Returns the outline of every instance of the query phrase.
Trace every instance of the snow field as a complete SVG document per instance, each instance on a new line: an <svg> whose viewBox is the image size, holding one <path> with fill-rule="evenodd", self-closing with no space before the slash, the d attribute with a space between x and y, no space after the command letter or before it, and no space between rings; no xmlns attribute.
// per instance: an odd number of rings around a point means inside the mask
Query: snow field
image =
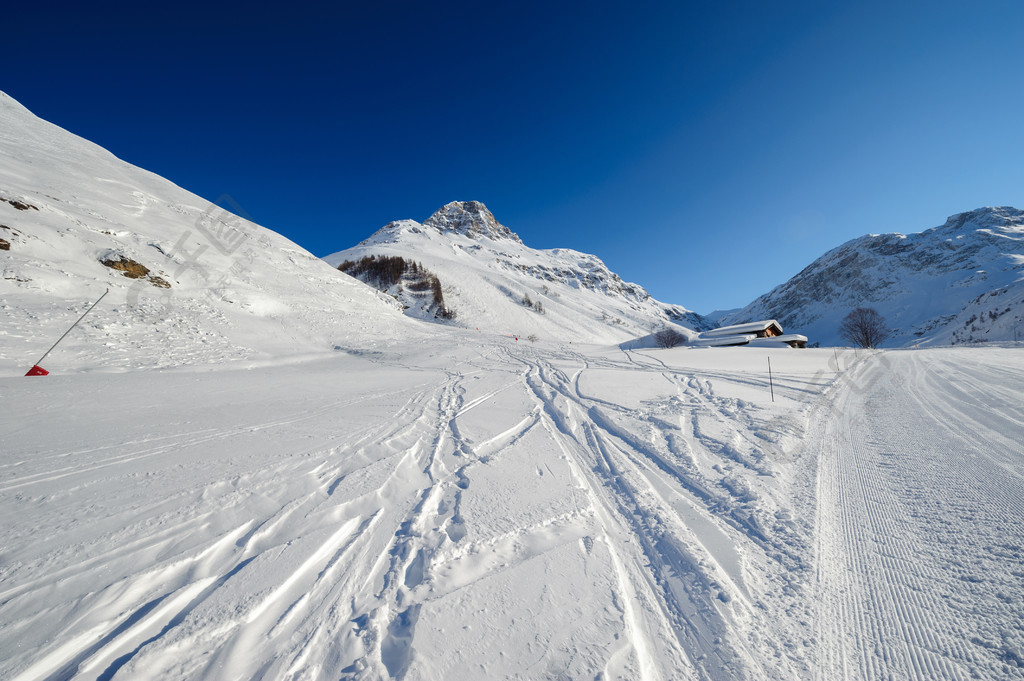
<svg viewBox="0 0 1024 681"><path fill-rule="evenodd" d="M4 674L13 678L211 678L261 674L275 677L432 678L474 669L484 676L580 675L602 670L612 677L668 678L686 669L762 664L733 624L750 616L744 540L750 518L728 488L691 490L664 472L654 449L689 451L682 433L652 445L623 439L633 407L615 404L669 400L687 392L651 354L571 349L473 337L457 351L424 350L363 356L345 354L291 366L256 366L249 370L50 376L44 384L5 378L4 393L11 405L2 468L5 564L0 601ZM616 373L642 377L647 388L630 388ZM724 524L716 515L722 503L733 513ZM696 350L672 355L701 359Z"/></svg>
<svg viewBox="0 0 1024 681"><path fill-rule="evenodd" d="M434 343L410 342L374 353L337 353L290 364L251 364L249 370L187 370L0 379L5 437L0 462L0 676L13 679L168 679L709 678L1021 678L1021 606L1021 399L1024 365L1016 349L962 349L871 353L745 349L636 350L512 340L441 328ZM772 359L775 402L768 386L767 357Z"/></svg>
<svg viewBox="0 0 1024 681"><path fill-rule="evenodd" d="M307 353L322 353L337 344L364 349L387 344L380 339L408 338L421 333L389 299L341 273L282 236L231 213L151 173L121 161L103 149L32 115L7 95L0 95L0 232L11 247L0 254L0 375L21 376L107 288L110 293L48 359L50 371L129 371L224 363L236 360L275 361ZM130 259L169 286L165 288L146 278L130 278L100 261ZM228 196L221 203L236 208ZM10 201L29 206L20 211Z"/></svg>
<svg viewBox="0 0 1024 681"><path fill-rule="evenodd" d="M419 260L442 277L456 322L435 326L407 319L393 300L359 283L275 233L239 218L38 118L0 92L0 223L5 241L0 292L0 679L53 681L76 679L437 679L441 678L762 679L1008 679L1024 677L1024 465L1024 363L1018 346L874 353L835 350L641 349L644 335L670 321L702 321L620 280L595 257L565 249L529 250L488 217L445 231L407 221L389 225L348 254L388 252ZM33 361L108 287L111 294L45 362L49 378L21 378ZM1007 288L965 308L1011 331L1013 291ZM100 263L107 255L137 259L171 287L130 279ZM963 287L982 285L985 273L972 272ZM452 204L441 212L455 217L469 205ZM622 347L580 345L584 338Z"/></svg>

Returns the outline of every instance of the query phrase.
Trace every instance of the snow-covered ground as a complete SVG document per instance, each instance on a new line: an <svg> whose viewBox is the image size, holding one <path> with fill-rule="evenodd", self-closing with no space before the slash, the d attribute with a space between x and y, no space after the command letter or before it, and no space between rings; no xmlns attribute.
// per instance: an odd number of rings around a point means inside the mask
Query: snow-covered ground
<svg viewBox="0 0 1024 681"><path fill-rule="evenodd" d="M819 678L1024 679L1024 457L1024 349L1018 348L883 353L847 374L823 411L807 445L818 459L815 582L817 608L815 635L821 642Z"/></svg>
<svg viewBox="0 0 1024 681"><path fill-rule="evenodd" d="M703 349L637 350L524 341L439 326L432 343L418 339L294 362L237 362L226 367L0 378L0 677L7 679L337 679L566 678L645 679L1024 678L1024 416L1024 355L1018 347L875 352L820 350Z"/></svg>
<svg viewBox="0 0 1024 681"><path fill-rule="evenodd" d="M241 218L149 172L126 163L96 145L38 118L0 91L0 237L7 245L0 244L0 375L9 375L27 362L29 367L107 289L110 293L50 359L46 368L56 372L81 369L120 371L225 362L240 359L274 361L283 356L330 351L335 345L352 347L417 333L393 300L344 275L281 235ZM128 260L147 270L149 275L134 277L103 263ZM238 210L229 196L220 203Z"/></svg>

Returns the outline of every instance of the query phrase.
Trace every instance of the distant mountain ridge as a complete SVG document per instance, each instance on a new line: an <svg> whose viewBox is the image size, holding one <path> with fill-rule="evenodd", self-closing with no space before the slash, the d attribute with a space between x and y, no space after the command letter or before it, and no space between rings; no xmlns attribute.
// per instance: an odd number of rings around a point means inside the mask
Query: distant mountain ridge
<svg viewBox="0 0 1024 681"><path fill-rule="evenodd" d="M332 266L370 256L396 256L419 262L440 279L446 304L453 310L457 324L512 335L534 335L541 339L577 340L587 342L620 342L643 335L669 324L681 327L680 332L691 335L713 326L699 315L681 306L662 303L652 298L642 286L624 281L595 256L569 249L532 249L514 232L500 223L480 201L455 201L444 205L422 223L411 220L392 221L356 246L324 257Z"/></svg>
<svg viewBox="0 0 1024 681"><path fill-rule="evenodd" d="M837 331L842 318L855 307L872 307L882 314L894 333L887 346L1014 340L1015 328L1021 324L1024 299L1024 211L1011 207L985 207L951 216L943 225L913 234L871 234L857 238L825 253L794 277L739 310L728 313L719 320L723 325L764 318L776 318L786 329L802 333L824 345L842 345Z"/></svg>

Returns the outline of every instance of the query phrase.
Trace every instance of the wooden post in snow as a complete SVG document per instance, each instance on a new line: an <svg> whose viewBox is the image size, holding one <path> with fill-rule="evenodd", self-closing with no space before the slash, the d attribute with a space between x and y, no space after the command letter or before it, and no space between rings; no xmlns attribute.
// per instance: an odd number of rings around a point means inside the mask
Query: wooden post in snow
<svg viewBox="0 0 1024 681"><path fill-rule="evenodd" d="M93 305L89 307L86 311L44 354L33 366L25 376L44 376L49 373L39 365L56 347L99 303L109 292L109 287Z"/></svg>

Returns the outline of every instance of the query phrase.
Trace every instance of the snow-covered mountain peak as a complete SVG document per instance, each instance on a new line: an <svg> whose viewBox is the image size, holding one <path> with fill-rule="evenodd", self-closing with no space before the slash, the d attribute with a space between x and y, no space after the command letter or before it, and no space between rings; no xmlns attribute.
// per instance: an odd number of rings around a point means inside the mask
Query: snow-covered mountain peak
<svg viewBox="0 0 1024 681"><path fill-rule="evenodd" d="M482 203L478 201L453 201L440 208L422 224L427 227L432 227L443 233L458 233L472 238L485 237L495 240L508 239L521 243L520 237L505 226L499 223L489 209Z"/></svg>
<svg viewBox="0 0 1024 681"><path fill-rule="evenodd" d="M358 244L360 246L369 246L377 244L383 244L394 243L401 240L405 234L418 234L424 232L420 223L410 219L403 219L390 222L385 225L369 237Z"/></svg>
<svg viewBox="0 0 1024 681"><path fill-rule="evenodd" d="M516 234L498 222L482 202L450 202L421 224L412 220L392 221L356 246L327 256L323 259L335 267L349 262L353 265L367 258L401 259L407 268L421 268L437 278L440 290L433 295L443 297L445 308L456 325L527 337L617 343L645 335L670 323L684 328L690 336L711 326L703 318L680 306L656 302L642 286L622 280L597 256L565 248L540 250L527 247ZM404 281L390 293L400 298L410 316L435 317L434 311L407 299L410 287Z"/></svg>

